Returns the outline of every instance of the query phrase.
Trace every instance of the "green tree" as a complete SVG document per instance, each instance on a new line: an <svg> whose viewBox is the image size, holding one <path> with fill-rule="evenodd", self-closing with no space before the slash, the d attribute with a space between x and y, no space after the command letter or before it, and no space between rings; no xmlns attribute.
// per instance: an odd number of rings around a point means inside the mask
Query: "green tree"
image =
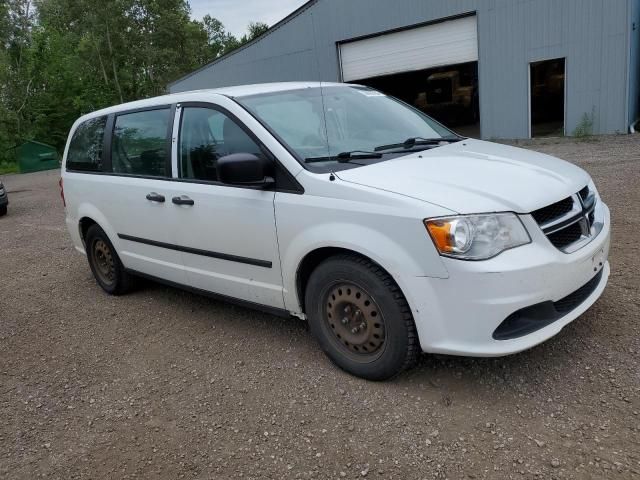
<svg viewBox="0 0 640 480"><path fill-rule="evenodd" d="M265 23L259 22L251 22L248 27L248 34L242 39L246 38L246 41L250 41L260 36L269 30L269 26Z"/></svg>
<svg viewBox="0 0 640 480"><path fill-rule="evenodd" d="M207 36L208 48L206 52L207 57L203 59L202 64L208 63L238 47L240 43L233 35L226 31L224 26L218 19L214 18L209 15L205 15L203 19L203 23Z"/></svg>
<svg viewBox="0 0 640 480"><path fill-rule="evenodd" d="M34 138L55 145L61 150L73 121L82 114L111 105L164 93L170 82L227 53L262 34L269 27L260 23L250 23L247 34L238 39L228 32L220 21L208 15L201 21L190 20L190 4L185 0L0 0L0 161L8 148L27 138Z"/></svg>
<svg viewBox="0 0 640 480"><path fill-rule="evenodd" d="M0 154L3 158L9 155L7 149L13 146L19 138L29 134L28 113L27 106L34 87L34 80L30 65L30 55L31 33L34 19L33 4L27 0L5 0L0 10L0 83L0 141L4 142L0 147Z"/></svg>

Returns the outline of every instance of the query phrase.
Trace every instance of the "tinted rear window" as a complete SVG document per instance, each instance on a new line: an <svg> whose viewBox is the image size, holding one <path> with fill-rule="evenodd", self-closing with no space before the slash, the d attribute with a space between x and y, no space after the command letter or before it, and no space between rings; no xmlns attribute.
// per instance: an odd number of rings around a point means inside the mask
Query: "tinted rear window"
<svg viewBox="0 0 640 480"><path fill-rule="evenodd" d="M106 123L106 117L98 117L84 122L77 128L70 142L67 158L66 168L69 170L84 171L102 171L102 161L103 139Z"/></svg>
<svg viewBox="0 0 640 480"><path fill-rule="evenodd" d="M112 142L112 168L114 173L159 177L168 176L167 165L169 148L168 139L168 129L170 118L170 109L151 110L119 115L116 118Z"/></svg>

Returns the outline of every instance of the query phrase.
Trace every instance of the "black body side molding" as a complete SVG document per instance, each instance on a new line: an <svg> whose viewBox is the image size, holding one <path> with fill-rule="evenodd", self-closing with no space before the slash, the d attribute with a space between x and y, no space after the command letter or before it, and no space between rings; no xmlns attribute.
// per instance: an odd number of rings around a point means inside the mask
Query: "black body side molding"
<svg viewBox="0 0 640 480"><path fill-rule="evenodd" d="M119 233L118 236L120 239L148 245L187 253L213 258L267 268L272 268L272 262L264 260L256 259L221 253L182 246L170 244L153 240L136 237Z"/></svg>

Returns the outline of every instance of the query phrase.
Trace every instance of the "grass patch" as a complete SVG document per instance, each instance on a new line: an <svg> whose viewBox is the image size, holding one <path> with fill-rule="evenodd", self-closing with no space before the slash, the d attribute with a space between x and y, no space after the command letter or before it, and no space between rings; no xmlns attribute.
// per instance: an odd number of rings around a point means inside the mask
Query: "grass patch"
<svg viewBox="0 0 640 480"><path fill-rule="evenodd" d="M582 119L576 127L573 132L573 136L579 139L587 139L593 135L594 120L595 114L595 108L590 115L584 112Z"/></svg>
<svg viewBox="0 0 640 480"><path fill-rule="evenodd" d="M19 173L19 171L18 164L14 162L0 161L0 174L6 174Z"/></svg>

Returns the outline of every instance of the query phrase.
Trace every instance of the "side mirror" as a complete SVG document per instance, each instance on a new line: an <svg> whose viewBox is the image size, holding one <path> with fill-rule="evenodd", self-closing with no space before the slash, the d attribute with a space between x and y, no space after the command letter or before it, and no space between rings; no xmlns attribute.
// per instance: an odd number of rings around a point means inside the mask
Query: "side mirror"
<svg viewBox="0 0 640 480"><path fill-rule="evenodd" d="M249 153L238 153L225 156L218 159L216 168L219 181L231 185L248 186L265 187L273 184L274 180L271 175L272 166L270 161Z"/></svg>

